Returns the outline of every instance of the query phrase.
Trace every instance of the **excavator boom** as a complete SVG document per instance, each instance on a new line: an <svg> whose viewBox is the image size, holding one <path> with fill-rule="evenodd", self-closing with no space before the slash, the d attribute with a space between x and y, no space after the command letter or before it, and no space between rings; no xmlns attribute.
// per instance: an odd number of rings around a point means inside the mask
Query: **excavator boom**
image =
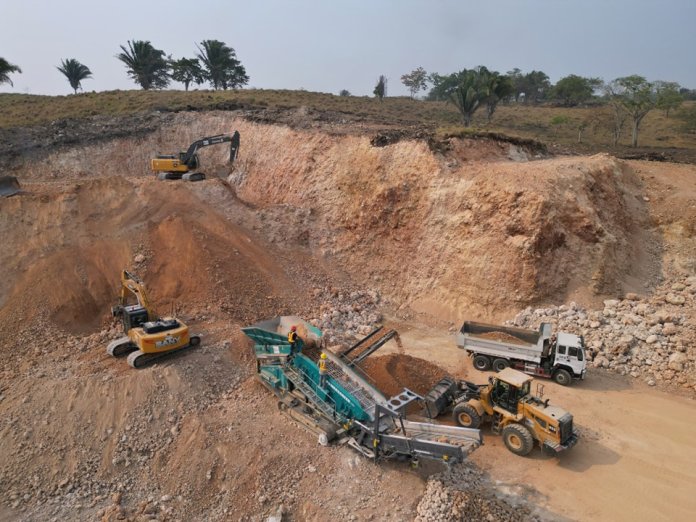
<svg viewBox="0 0 696 522"><path fill-rule="evenodd" d="M120 307L126 306L127 299L129 293L135 297L139 306L143 308L147 312L148 320L154 320L157 316L155 312L152 308L143 281L133 274L124 269L121 276L121 290L119 302Z"/></svg>

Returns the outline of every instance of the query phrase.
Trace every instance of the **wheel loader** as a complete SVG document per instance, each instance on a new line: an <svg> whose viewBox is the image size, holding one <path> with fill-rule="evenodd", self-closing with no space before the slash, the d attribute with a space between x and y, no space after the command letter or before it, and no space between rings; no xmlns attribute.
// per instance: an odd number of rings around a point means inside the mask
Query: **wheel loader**
<svg viewBox="0 0 696 522"><path fill-rule="evenodd" d="M151 160L151 169L157 176L161 180L175 180L182 179L185 181L199 181L205 179L205 173L194 171L199 168L200 163L197 152L200 148L228 142L230 143L230 150L229 163L233 163L238 154L240 143L240 135L237 130L231 135L224 134L202 138L192 143L187 150L174 154L160 154Z"/></svg>
<svg viewBox="0 0 696 522"><path fill-rule="evenodd" d="M538 385L537 396L530 392L532 377L511 368L507 368L489 378L488 384L479 385L466 381L459 381L449 378L444 378L433 387L425 397L425 415L432 418L451 410L454 421L460 426L470 428L478 428L485 423L490 423L492 432L497 434L501 433L506 446L512 453L522 456L530 454L536 441L542 450L558 454L574 446L578 440L578 433L573 424L573 415L558 406L549 405L549 399L543 400L543 385Z"/></svg>
<svg viewBox="0 0 696 522"><path fill-rule="evenodd" d="M127 363L134 368L140 368L162 357L200 344L200 337L190 335L189 328L181 321L173 317L159 318L151 306L143 281L127 270L123 270L121 276L121 289L118 305L112 307L112 316L121 319L125 335L110 342L107 346L106 350L109 355L116 357L128 355ZM137 302L133 304L127 304L128 296L134 296Z"/></svg>

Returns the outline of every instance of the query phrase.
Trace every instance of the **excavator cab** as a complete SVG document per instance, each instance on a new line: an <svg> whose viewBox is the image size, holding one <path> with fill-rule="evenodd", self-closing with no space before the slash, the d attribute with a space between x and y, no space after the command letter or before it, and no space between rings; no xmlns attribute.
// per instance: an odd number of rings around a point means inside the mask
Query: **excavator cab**
<svg viewBox="0 0 696 522"><path fill-rule="evenodd" d="M122 306L117 306L112 309L112 315L115 317L120 317L124 328L124 332L127 332L132 329L139 327L148 322L148 312L142 305L134 304L136 305Z"/></svg>

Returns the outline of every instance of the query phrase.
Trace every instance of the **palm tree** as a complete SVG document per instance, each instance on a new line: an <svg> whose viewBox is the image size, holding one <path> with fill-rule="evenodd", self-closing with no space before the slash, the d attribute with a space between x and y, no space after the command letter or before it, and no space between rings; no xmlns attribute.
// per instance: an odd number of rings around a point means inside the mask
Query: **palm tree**
<svg viewBox="0 0 696 522"><path fill-rule="evenodd" d="M89 68L73 58L65 60L61 60L61 66L57 67L58 70L65 75L74 91L76 95L78 88L81 88L81 81L92 77L92 74Z"/></svg>
<svg viewBox="0 0 696 522"><path fill-rule="evenodd" d="M465 127L470 125L473 114L479 108L480 104L486 97L486 93L481 81L484 75L480 69L478 70L467 70L460 83L450 95L449 101L456 106L462 115Z"/></svg>
<svg viewBox="0 0 696 522"><path fill-rule="evenodd" d="M155 49L149 41L143 41L136 40L132 41L128 41L128 48L120 46L123 52L118 54L117 58L125 64L130 77L145 90L164 88L169 84L169 65L165 57L164 51Z"/></svg>
<svg viewBox="0 0 696 522"><path fill-rule="evenodd" d="M495 71L488 71L483 80L485 93L487 120L489 124L499 102L511 96L514 92L514 87L512 81L508 76L502 75Z"/></svg>
<svg viewBox="0 0 696 522"><path fill-rule="evenodd" d="M199 52L196 57L200 60L203 65L205 77L212 85L214 89L238 88L248 83L249 79L243 66L237 58L234 49L228 46L223 42L216 40L203 40L198 48Z"/></svg>
<svg viewBox="0 0 696 522"><path fill-rule="evenodd" d="M4 83L8 83L13 87L13 82L9 79L9 74L14 73L22 73L21 69L17 66L8 62L5 58L0 57L0 84Z"/></svg>

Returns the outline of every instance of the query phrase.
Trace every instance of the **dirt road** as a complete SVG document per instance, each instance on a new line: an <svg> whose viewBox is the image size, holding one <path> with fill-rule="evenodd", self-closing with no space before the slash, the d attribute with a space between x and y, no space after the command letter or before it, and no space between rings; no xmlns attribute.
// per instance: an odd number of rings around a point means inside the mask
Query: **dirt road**
<svg viewBox="0 0 696 522"><path fill-rule="evenodd" d="M581 442L561 459L544 456L535 451L527 458L515 457L507 451L500 437L484 431L485 445L472 455L472 460L509 490L526 496L539 505L558 515L578 520L688 520L696 510L694 487L696 480L696 441L694 437L696 422L696 400L663 392L599 370L590 369L587 381L565 388L544 379L545 396L573 413L576 424L581 431ZM487 374L474 370L450 337L443 331L419 327L413 329L399 328L406 353L434 362L452 371L459 377L485 383ZM380 350L380 355L396 352L397 347L389 345Z"/></svg>

